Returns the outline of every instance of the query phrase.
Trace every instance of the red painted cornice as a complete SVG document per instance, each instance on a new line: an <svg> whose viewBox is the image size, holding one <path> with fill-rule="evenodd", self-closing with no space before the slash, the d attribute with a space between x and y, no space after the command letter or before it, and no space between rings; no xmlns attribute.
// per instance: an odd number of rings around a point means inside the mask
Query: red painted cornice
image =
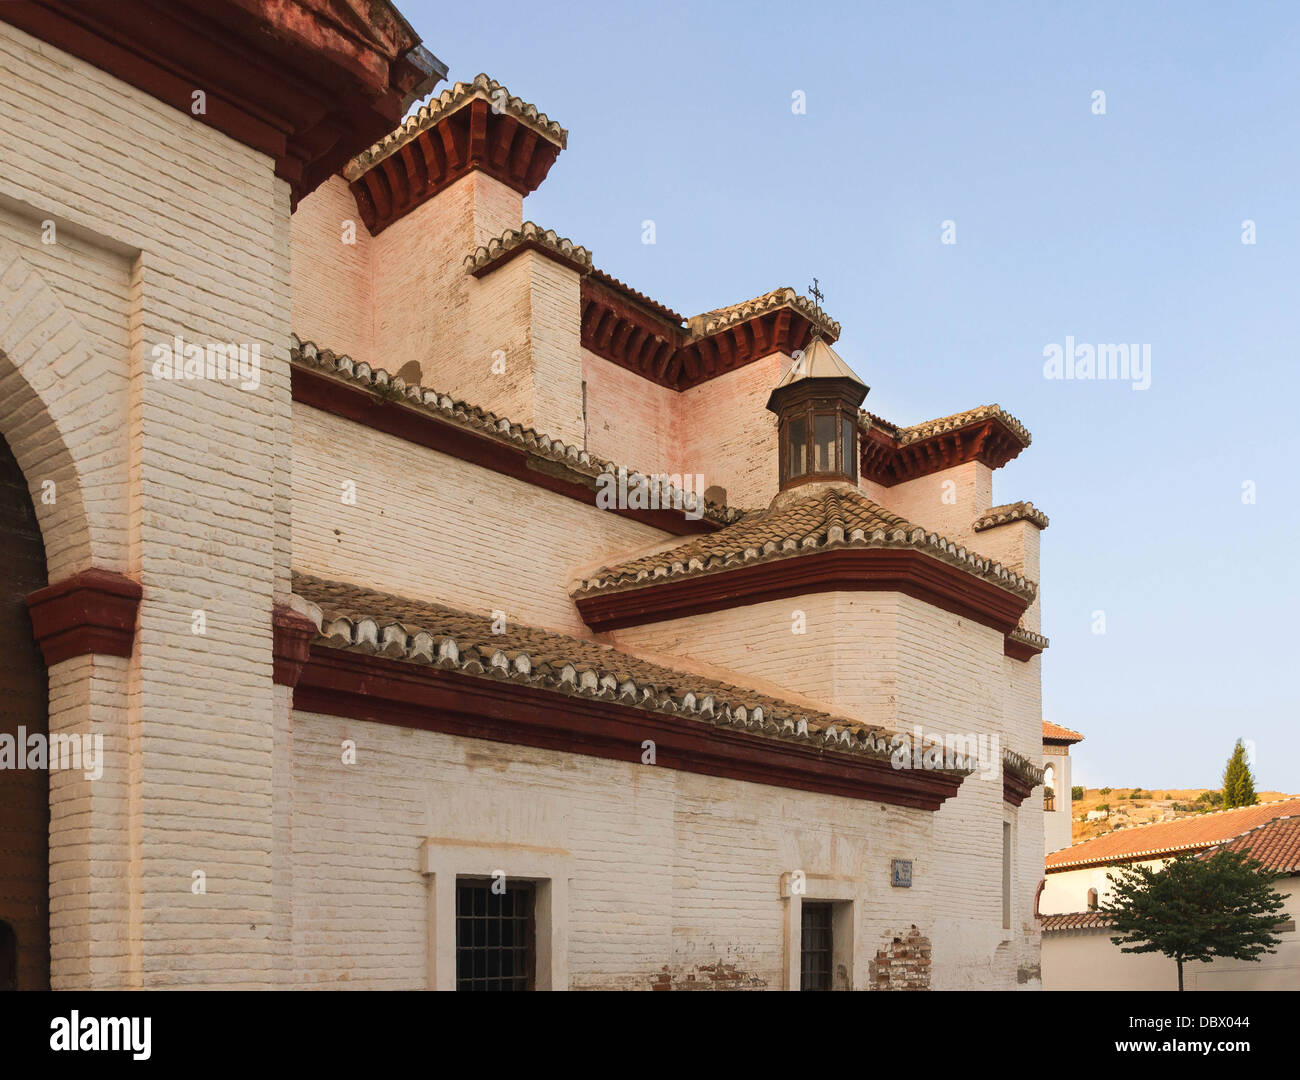
<svg viewBox="0 0 1300 1080"><path fill-rule="evenodd" d="M278 685L296 686L303 667L310 657L310 643L317 633L317 627L310 618L283 605L276 605L273 610L273 681Z"/></svg>
<svg viewBox="0 0 1300 1080"><path fill-rule="evenodd" d="M792 305L761 311L708 334L694 334L668 316L668 310L607 275L592 272L581 281L581 343L584 348L655 383L676 390L686 390L777 352L789 355L807 345L812 333L812 322ZM824 326L823 335L834 341L831 331Z"/></svg>
<svg viewBox="0 0 1300 1080"><path fill-rule="evenodd" d="M996 417L988 417L954 429L902 444L896 437L875 425L860 438L861 477L887 487L973 461L979 461L994 469L1001 467L1014 458L1024 449L1023 444L1009 426Z"/></svg>
<svg viewBox="0 0 1300 1080"><path fill-rule="evenodd" d="M1007 633L1013 631L1029 602L1012 593L917 550L893 548L837 548L811 552L716 572L607 592L598 591L575 599L579 612L592 630L605 631L814 593L891 591L901 593Z"/></svg>
<svg viewBox="0 0 1300 1080"><path fill-rule="evenodd" d="M685 329L617 288L588 276L582 279L580 297L581 309L580 334L582 347L655 383L674 389L680 389L667 372L685 338Z"/></svg>
<svg viewBox="0 0 1300 1080"><path fill-rule="evenodd" d="M1042 653L1042 649L1026 642L1014 639L1009 636L1004 639L1004 655L1025 662Z"/></svg>
<svg viewBox="0 0 1300 1080"><path fill-rule="evenodd" d="M132 653L138 609L142 594L140 584L123 575L104 570L91 569L29 594L27 603L34 632L48 666L76 656L98 654L126 657Z"/></svg>
<svg viewBox="0 0 1300 1080"><path fill-rule="evenodd" d="M1003 795L1005 801L1019 807L1032 792L1034 785L1030 779L1009 770L1004 765L1003 772Z"/></svg>
<svg viewBox="0 0 1300 1080"><path fill-rule="evenodd" d="M427 666L314 644L294 693L294 711L345 717L516 745L529 746L639 764L647 738L656 744L656 765L643 768L662 768L930 810L957 793L963 775L930 770L897 770L887 761L723 730L695 719L547 691L494 678L470 676Z"/></svg>
<svg viewBox="0 0 1300 1080"><path fill-rule="evenodd" d="M505 443L486 434L450 423L434 414L408 407L297 364L291 365L292 396L295 401L341 417L593 506L597 498L596 478L566 468L562 463L530 454L525 447ZM678 511L611 508L605 511L642 522L672 535L687 535L714 531L721 526L702 517L694 521Z"/></svg>
<svg viewBox="0 0 1300 1080"><path fill-rule="evenodd" d="M490 103L481 97L452 112L373 165L350 183L360 216L373 236L475 169L482 171L525 196L540 187L562 148L505 111L494 111Z"/></svg>
<svg viewBox="0 0 1300 1080"><path fill-rule="evenodd" d="M276 175L289 182L294 203L344 166L348 160L391 131L401 119L410 98L431 89L445 73L445 66L419 47L420 41L390 3L333 0L15 0L0 4L0 18L97 67L274 159ZM196 115L192 110L196 89L206 95L206 112ZM82 88L70 84L67 92L75 98Z"/></svg>

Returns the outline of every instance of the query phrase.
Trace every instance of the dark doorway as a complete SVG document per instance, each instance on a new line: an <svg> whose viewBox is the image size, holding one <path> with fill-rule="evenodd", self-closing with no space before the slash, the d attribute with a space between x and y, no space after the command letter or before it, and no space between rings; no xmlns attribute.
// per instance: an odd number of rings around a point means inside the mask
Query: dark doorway
<svg viewBox="0 0 1300 1080"><path fill-rule="evenodd" d="M801 905L801 990L831 991L832 987L833 940L832 904L823 902L811 902L804 900Z"/></svg>
<svg viewBox="0 0 1300 1080"><path fill-rule="evenodd" d="M12 743L17 764L25 759L17 736L48 735L46 667L34 638L25 601L27 594L47 585L45 552L28 484L6 442L0 438L0 658L0 739ZM49 989L49 795L47 771L22 768L0 768L0 981L19 989Z"/></svg>

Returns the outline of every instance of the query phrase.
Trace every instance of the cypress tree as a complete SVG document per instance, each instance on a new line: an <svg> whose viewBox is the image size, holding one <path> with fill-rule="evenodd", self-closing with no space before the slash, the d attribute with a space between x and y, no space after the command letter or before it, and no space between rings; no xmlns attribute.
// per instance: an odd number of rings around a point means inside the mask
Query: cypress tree
<svg viewBox="0 0 1300 1080"><path fill-rule="evenodd" d="M1254 785L1254 779L1246 759L1246 753L1242 741L1238 738L1223 775L1223 808L1228 809L1236 807L1254 805L1257 801Z"/></svg>

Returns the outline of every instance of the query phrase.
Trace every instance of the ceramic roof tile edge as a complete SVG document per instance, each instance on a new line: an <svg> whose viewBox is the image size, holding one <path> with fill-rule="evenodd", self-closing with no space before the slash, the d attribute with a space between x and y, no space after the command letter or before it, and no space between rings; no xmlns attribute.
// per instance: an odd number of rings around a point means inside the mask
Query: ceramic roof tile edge
<svg viewBox="0 0 1300 1080"><path fill-rule="evenodd" d="M787 286L778 288L752 299L692 316L686 321L693 338L708 337L736 324L785 306L791 306L810 323L821 328L835 340L840 336L841 324L831 319L807 298L797 293L793 288Z"/></svg>
<svg viewBox="0 0 1300 1080"><path fill-rule="evenodd" d="M1022 643L1040 651L1045 650L1051 645L1048 638L1021 626L1018 626L1007 635L1012 640Z"/></svg>
<svg viewBox="0 0 1300 1080"><path fill-rule="evenodd" d="M973 523L973 531L978 532L1020 520L1024 520L1040 529L1046 529L1050 523L1047 515L1034 506L1032 502L1022 501L992 507Z"/></svg>
<svg viewBox="0 0 1300 1080"><path fill-rule="evenodd" d="M876 528L869 534L860 527L846 533L843 527L828 521L825 528L812 533L791 534L780 542L769 540L760 548L752 547L725 557L710 556L707 563L696 557L656 567L584 579L570 595L575 598L605 591L633 588L688 576L702 576L749 565L806 555L813 551L853 548L915 548L1007 590L1032 602L1037 593L1037 583L919 526L892 529Z"/></svg>
<svg viewBox="0 0 1300 1080"><path fill-rule="evenodd" d="M1005 769L1030 782L1031 787L1042 784L1045 774L1045 767L1037 765L1030 759L1008 748L1004 748L1002 752L1002 764Z"/></svg>
<svg viewBox="0 0 1300 1080"><path fill-rule="evenodd" d="M313 602L304 600L306 616L316 624L319 632L318 642L329 647L386 657L396 661L429 664L471 676L509 680L568 695L588 697L654 711L675 714L689 713L715 725L745 730L756 735L887 761L892 760L895 733L836 717L822 730L803 711L766 715L762 707L718 701L716 693L688 691L677 697L629 678L620 681L612 672L600 671L585 661L569 661L560 666L551 662L534 663L527 652L520 649L512 660L498 649L485 666L475 653L476 642L459 643L453 635L439 635L375 614L356 619L336 617L326 626L323 610ZM935 770L953 774L970 775L978 765Z"/></svg>
<svg viewBox="0 0 1300 1080"><path fill-rule="evenodd" d="M1141 861L1185 851L1195 850L1230 842L1242 834L1219 840L1200 840L1187 843L1126 852L1108 856L1051 862L1052 856L1081 849L1086 845L1113 835L1113 833L1104 833L1100 836L1084 841L1048 855L1047 872L1065 871L1082 864ZM1178 820L1197 821L1210 819L1216 816L1295 801L1297 797L1290 797L1267 803L1258 803L1251 807L1238 807L1201 814ZM1167 820L1132 826L1122 831L1127 835L1138 833L1143 829L1168 825Z"/></svg>
<svg viewBox="0 0 1300 1080"><path fill-rule="evenodd" d="M588 276L593 279L622 294L636 303L672 323L681 331L685 333L686 316L664 305L603 270L593 267Z"/></svg>
<svg viewBox="0 0 1300 1080"><path fill-rule="evenodd" d="M1081 733L1046 720L1042 720L1042 737L1046 740L1077 742L1084 741L1084 737Z"/></svg>
<svg viewBox="0 0 1300 1080"><path fill-rule="evenodd" d="M1255 833L1276 827L1279 823L1288 822L1300 822L1300 814L1290 814L1277 817L1246 830L1236 836L1214 843L1198 854L1197 858L1206 858L1218 850L1236 844ZM1281 872L1300 875L1300 868Z"/></svg>
<svg viewBox="0 0 1300 1080"><path fill-rule="evenodd" d="M864 430L870 430L874 427L882 430L896 438L900 429L899 427L886 419L864 409L859 409L859 425Z"/></svg>
<svg viewBox="0 0 1300 1080"><path fill-rule="evenodd" d="M400 124L398 128L352 159L343 170L343 177L349 181L354 181L379 162L390 156L423 132L475 99L490 100L498 112L506 112L560 148L567 147L567 130L532 105L511 94L504 86L481 72L470 83L458 82L443 91L436 99L425 104Z"/></svg>
<svg viewBox="0 0 1300 1080"><path fill-rule="evenodd" d="M900 425L865 410L860 410L859 425L864 430L878 428L896 440L900 447L988 419L995 419L1003 424L1024 449L1032 443L1032 436L1020 421L995 403L909 426Z"/></svg>
<svg viewBox="0 0 1300 1080"><path fill-rule="evenodd" d="M905 445L966 426L987 419L998 419L1025 448L1031 444L1031 435L1021 422L996 404L992 404L924 422L920 424L897 428L897 437L900 445Z"/></svg>
<svg viewBox="0 0 1300 1080"><path fill-rule="evenodd" d="M512 443L538 456L561 464L587 478L626 473L629 484L645 481L653 488L656 475L643 473L592 456L586 451L547 436L483 409L421 385L409 385L386 370L322 348L310 341L301 341L296 334L291 336L291 360L302 365L322 369L331 376L359 386L379 396L399 399L403 404L436 416L445 421L504 442ZM670 483L660 484L661 506L681 505L683 510L694 509L702 494L682 491ZM719 524L729 524L739 520L744 511L704 500L704 518Z"/></svg>
<svg viewBox="0 0 1300 1080"><path fill-rule="evenodd" d="M1106 913L1098 911L1058 913L1037 916L1042 933L1056 933L1074 930L1105 929L1110 926L1110 919Z"/></svg>
<svg viewBox="0 0 1300 1080"><path fill-rule="evenodd" d="M524 247L536 249L585 274L592 269L592 257L588 249L560 236L553 230L544 228L531 221L526 221L517 229L508 229L464 258L463 263L466 273L479 277L510 257L512 253Z"/></svg>

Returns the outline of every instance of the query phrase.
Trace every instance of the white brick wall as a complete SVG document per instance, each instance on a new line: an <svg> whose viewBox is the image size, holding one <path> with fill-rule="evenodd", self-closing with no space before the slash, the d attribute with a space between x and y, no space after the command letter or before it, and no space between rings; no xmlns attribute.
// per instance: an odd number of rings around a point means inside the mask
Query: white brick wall
<svg viewBox="0 0 1300 1080"><path fill-rule="evenodd" d="M31 416L4 414L4 433L38 492L41 464L31 440L43 439L71 508L81 502L90 543L67 534L77 526L62 508L42 513L52 581L92 564L130 573L145 587L136 650L125 666L68 661L50 675L61 701L57 722L80 715L115 739L115 772L97 783L88 822L55 807L50 859L58 868L53 985L269 986L271 897L271 609L276 580L287 583L287 497L278 497L275 475L289 464L278 432L289 424L288 190L268 159L95 68L0 24L0 67L7 73L0 108L0 144L5 145L0 242L21 254L0 279L0 305L8 303L10 385L26 389L5 398L34 408ZM216 382L164 382L149 375L149 347L178 333L190 342L258 342L262 357L261 387L255 392ZM67 249L45 250L33 224L58 221ZM83 934L70 897L80 894L102 912ZM81 325L61 324L41 289L52 292ZM206 610L208 635L191 634L191 612ZM190 892L195 868L207 872L207 895Z"/></svg>
<svg viewBox="0 0 1300 1080"><path fill-rule="evenodd" d="M508 619L572 634L588 634L567 592L575 565L664 539L659 530L308 407L293 406L294 450L294 562L300 571L477 612L505 611ZM356 505L342 503L342 481L356 482Z"/></svg>
<svg viewBox="0 0 1300 1080"><path fill-rule="evenodd" d="M427 891L420 870L419 848L430 838L467 845L493 838L501 868L510 874L512 845L543 845L572 860L568 919L569 967L572 988L650 989L663 968L677 978L717 962L732 965L772 989L783 986L783 909L780 876L793 870L851 885L858 906L856 977L861 986L878 941L924 918L936 866L928 854L932 816L926 812L553 752L298 712L295 716L294 824L294 951L297 983L305 987L416 989L426 986ZM917 852L917 888L891 889L890 858ZM357 764L342 765L340 747L345 737L357 741Z"/></svg>

